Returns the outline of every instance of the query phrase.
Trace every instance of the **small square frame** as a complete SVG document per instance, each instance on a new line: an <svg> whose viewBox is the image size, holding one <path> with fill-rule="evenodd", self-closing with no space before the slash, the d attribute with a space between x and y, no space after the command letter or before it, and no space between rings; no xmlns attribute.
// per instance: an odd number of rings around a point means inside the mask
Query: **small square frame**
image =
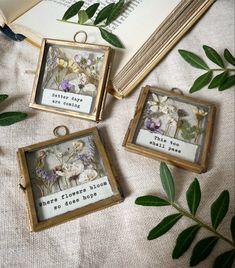
<svg viewBox="0 0 235 268"><path fill-rule="evenodd" d="M111 67L111 62L113 58L113 51L110 47L101 45L97 45L85 43L81 43L68 41L49 39L43 39L41 47L40 52L37 69L36 73L32 92L29 107L37 109L44 111L65 115L98 122L102 119L102 113L104 108L107 92ZM104 55L103 65L100 77L99 85L97 91L97 95L92 110L89 114L75 111L68 110L61 108L45 105L37 102L37 96L39 91L43 89L39 88L44 76L48 47L51 45L55 45L62 46L70 48L75 48L87 50L101 51Z"/></svg>
<svg viewBox="0 0 235 268"><path fill-rule="evenodd" d="M167 91L162 89L156 88L149 86L145 86L147 87L142 88L139 98L137 102L134 118L131 120L123 142L123 146L129 151L154 159L161 161L164 161L170 164L198 173L207 172L209 150L210 148L212 138L214 122L216 112L216 108L213 104L190 97L183 95L178 92L172 91ZM191 104L207 106L208 108L206 131L204 138L204 142L203 142L199 160L198 163L194 163L169 154L152 149L139 144L136 144L135 141L138 131L139 125L148 97L150 93L154 93L159 94L163 96L172 97L179 101L187 102Z"/></svg>
<svg viewBox="0 0 235 268"><path fill-rule="evenodd" d="M63 136L58 137L47 141L42 142L18 149L17 154L18 163L22 182L20 185L24 190L30 226L31 231L36 232L65 222L88 214L92 212L97 211L123 201L123 197L121 193L114 174L108 157L101 139L97 128L92 128L85 130ZM52 146L58 144L78 138L82 137L92 135L95 144L101 160L103 164L113 195L109 197L76 209L50 218L45 220L39 221L38 218L31 181L26 154L34 151L42 149L48 146Z"/></svg>

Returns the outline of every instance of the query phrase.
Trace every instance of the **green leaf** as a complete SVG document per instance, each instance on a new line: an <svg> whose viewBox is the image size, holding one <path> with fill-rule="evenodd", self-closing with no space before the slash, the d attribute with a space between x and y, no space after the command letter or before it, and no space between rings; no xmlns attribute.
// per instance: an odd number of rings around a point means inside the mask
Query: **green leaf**
<svg viewBox="0 0 235 268"><path fill-rule="evenodd" d="M211 206L211 218L212 226L213 226L215 230L219 225L225 216L228 210L229 204L229 192L226 190L225 189L220 195L214 202Z"/></svg>
<svg viewBox="0 0 235 268"><path fill-rule="evenodd" d="M188 206L192 214L195 215L201 199L201 193L199 181L195 178L195 179L191 185L190 186L186 193L186 195Z"/></svg>
<svg viewBox="0 0 235 268"><path fill-rule="evenodd" d="M98 8L100 4L101 3L96 3L90 6L86 9L86 13L89 19L91 19L94 15Z"/></svg>
<svg viewBox="0 0 235 268"><path fill-rule="evenodd" d="M212 236L210 237L208 237L199 241L194 248L192 254L190 261L190 267L195 266L202 261L207 258L207 257L211 252L216 244L218 240L218 237Z"/></svg>
<svg viewBox="0 0 235 268"><path fill-rule="evenodd" d="M107 19L106 24L107 25L108 25L112 22L118 17L121 12L125 2L124 0L120 0L114 5L113 9L112 9L110 14Z"/></svg>
<svg viewBox="0 0 235 268"><path fill-rule="evenodd" d="M200 225L195 225L186 229L182 232L179 235L176 242L176 245L173 251L172 257L173 259L177 259L183 255L185 253L192 243L194 239L200 228Z"/></svg>
<svg viewBox="0 0 235 268"><path fill-rule="evenodd" d="M207 57L213 62L219 66L223 68L224 68L224 64L222 59L220 55L218 54L216 50L211 47L204 45L203 48L205 52Z"/></svg>
<svg viewBox="0 0 235 268"><path fill-rule="evenodd" d="M82 10L81 9L78 13L79 20L78 21L79 24L83 24L89 19L87 14L86 11Z"/></svg>
<svg viewBox="0 0 235 268"><path fill-rule="evenodd" d="M216 88L223 84L224 82L227 78L229 74L229 73L230 72L227 71L223 72L220 74L214 77L212 81L208 87L210 89Z"/></svg>
<svg viewBox="0 0 235 268"><path fill-rule="evenodd" d="M135 202L135 204L139 205L148 206L166 206L171 204L168 201L155 196L150 196L150 195L148 196L142 196L137 198Z"/></svg>
<svg viewBox="0 0 235 268"><path fill-rule="evenodd" d="M232 267L235 257L235 250L231 250L226 252L225 252L218 256L215 260L214 265L213 263L213 268L228 268Z"/></svg>
<svg viewBox="0 0 235 268"><path fill-rule="evenodd" d="M170 202L174 202L175 196L175 188L173 178L169 169L167 165L163 162L161 162L160 167L160 176L162 185L165 191Z"/></svg>
<svg viewBox="0 0 235 268"><path fill-rule="evenodd" d="M225 49L224 54L224 56L227 61L234 66L235 66L235 59L228 49Z"/></svg>
<svg viewBox="0 0 235 268"><path fill-rule="evenodd" d="M148 240L152 240L157 238L163 235L164 234L173 227L176 223L182 216L182 214L178 213L177 214L173 214L166 217L154 228L151 230L148 236Z"/></svg>
<svg viewBox="0 0 235 268"><path fill-rule="evenodd" d="M79 1L77 2L70 7L65 13L62 19L63 20L67 20L73 17L78 14L79 10L80 10L84 3L84 1Z"/></svg>
<svg viewBox="0 0 235 268"><path fill-rule="evenodd" d="M235 75L231 75L233 76L228 77L224 82L221 86L220 84L219 91L221 91L225 90L235 85Z"/></svg>
<svg viewBox="0 0 235 268"><path fill-rule="evenodd" d="M211 81L213 72L211 71L210 71L206 73L197 78L194 83L192 87L191 87L189 92L192 93L193 93L200 90L201 89L205 86Z"/></svg>
<svg viewBox="0 0 235 268"><path fill-rule="evenodd" d="M196 68L201 69L208 70L209 68L208 66L200 57L193 53L185 50L178 50L180 54L185 60L186 61L192 66Z"/></svg>
<svg viewBox="0 0 235 268"><path fill-rule="evenodd" d="M7 99L8 97L9 96L5 94L1 94L0 97L0 103Z"/></svg>
<svg viewBox="0 0 235 268"><path fill-rule="evenodd" d="M110 13L115 5L115 3L112 3L106 6L101 10L100 11L97 15L96 20L95 18L94 24L96 25L100 23L106 19L107 19L110 14Z"/></svg>
<svg viewBox="0 0 235 268"><path fill-rule="evenodd" d="M100 28L100 30L102 38L115 47L120 48L124 48L124 47L121 42L116 35L113 34L109 32L102 28Z"/></svg>
<svg viewBox="0 0 235 268"><path fill-rule="evenodd" d="M235 216L233 216L231 220L230 229L233 241L235 242Z"/></svg>
<svg viewBox="0 0 235 268"><path fill-rule="evenodd" d="M22 120L26 118L27 116L27 114L19 112L7 112L0 114L0 126L7 126L13 124Z"/></svg>

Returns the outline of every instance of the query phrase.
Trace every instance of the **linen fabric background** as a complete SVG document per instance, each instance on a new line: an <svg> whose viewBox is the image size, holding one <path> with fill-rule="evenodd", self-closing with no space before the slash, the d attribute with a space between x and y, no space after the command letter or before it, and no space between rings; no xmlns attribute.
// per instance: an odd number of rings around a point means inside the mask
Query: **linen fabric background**
<svg viewBox="0 0 235 268"><path fill-rule="evenodd" d="M124 202L109 208L46 230L38 233L29 233L28 224L24 195L18 186L20 179L16 158L16 152L17 148L43 141L53 137L52 131L56 126L64 124L73 132L95 126L95 123L49 113L33 110L28 107L34 76L31 72L36 69L39 50L24 42L15 42L0 34L0 94L9 94L9 99L1 104L1 111L26 111L30 118L17 124L0 128L0 154L1 172L0 203L0 267L100 267L104 268L115 267L141 268L146 267L188 267L193 246L201 238L213 235L207 231L201 230L189 250L178 260L172 260L171 256L178 234L187 227L193 224L190 220L183 218L165 235L156 240L147 241L147 233L154 227L166 216L177 212L170 207L143 207L133 204L138 195L154 194L165 196L160 180L159 171L159 162L125 151L122 144L128 125L134 114L135 105L140 92L141 84L130 97L119 101L109 96L105 107L104 120L98 124L107 150L126 198ZM207 173L199 175L170 166L176 185L176 199L181 205L186 207L185 192L195 177L199 179L202 191L202 200L197 214L205 221L210 223L210 206L224 189L228 189L230 193L230 206L228 214L218 229L226 236L230 237L229 227L231 218L234 213L234 89L221 92L205 89L192 96L215 103L217 107L215 129L210 154L209 169ZM227 47L234 55L234 0L218 0L193 28L151 73L142 84L156 86L167 89L175 87L182 89L186 95L193 82L202 72L188 65L179 55L178 49L186 49L203 56L202 44L206 44L215 48L221 53ZM210 256L197 267L211 267L215 256L231 248L224 242L220 240Z"/></svg>

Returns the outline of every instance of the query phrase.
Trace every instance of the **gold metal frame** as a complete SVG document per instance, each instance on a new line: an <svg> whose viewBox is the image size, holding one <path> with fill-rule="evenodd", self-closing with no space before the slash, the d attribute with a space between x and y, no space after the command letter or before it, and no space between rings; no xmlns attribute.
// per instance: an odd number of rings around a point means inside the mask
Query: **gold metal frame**
<svg viewBox="0 0 235 268"><path fill-rule="evenodd" d="M138 99L134 116L130 123L123 142L123 146L128 150L144 156L152 158L157 160L164 161L170 164L199 173L206 172L208 163L208 158L209 150L212 138L214 122L216 108L213 104L196 99L174 92L148 86L142 88L142 90ZM185 160L183 160L177 157L151 149L145 147L134 143L135 135L139 124L146 100L150 92L153 92L165 95L171 97L176 97L179 101L181 100L190 102L194 104L203 105L207 106L209 108L207 124L207 131L206 131L202 150L200 158L198 164Z"/></svg>
<svg viewBox="0 0 235 268"><path fill-rule="evenodd" d="M123 201L123 198L119 190L119 187L117 183L104 147L100 138L99 133L97 128L92 128L85 130L59 137L32 145L23 148L19 148L17 152L17 157L22 181L21 184L22 189L24 189L28 213L30 226L31 231L39 231L59 224L87 214L110 206ZM109 182L113 192L113 196L97 202L74 210L61 215L56 216L47 220L42 221L38 221L36 209L34 200L29 172L26 157L26 153L43 148L43 147L56 144L67 141L84 136L86 135L93 135L94 141L96 145L98 151L103 163Z"/></svg>
<svg viewBox="0 0 235 268"><path fill-rule="evenodd" d="M39 57L37 69L35 77L34 84L29 106L33 108L45 111L50 112L71 116L94 121L99 121L101 120L107 93L107 89L111 67L111 63L113 56L113 52L111 48L107 46L96 45L85 43L80 43L68 41L48 39L43 39ZM101 77L97 91L97 94L93 110L90 114L86 114L78 112L62 109L41 104L36 103L36 99L37 91L42 89L38 88L41 79L42 73L42 68L45 58L45 49L46 45L58 45L70 47L74 47L91 50L100 50L104 55L104 59L103 68L101 73Z"/></svg>

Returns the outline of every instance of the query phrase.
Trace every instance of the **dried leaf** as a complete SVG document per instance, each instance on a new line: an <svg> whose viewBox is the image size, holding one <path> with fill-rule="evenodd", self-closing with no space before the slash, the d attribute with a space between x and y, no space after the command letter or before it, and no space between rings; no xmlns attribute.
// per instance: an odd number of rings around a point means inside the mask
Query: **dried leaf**
<svg viewBox="0 0 235 268"><path fill-rule="evenodd" d="M123 8L125 1L123 0L119 0L114 6L108 18L107 17L106 25L108 25L116 19L120 14Z"/></svg>
<svg viewBox="0 0 235 268"><path fill-rule="evenodd" d="M212 78L213 71L212 73L212 71L208 71L208 72L202 75L196 79L194 83L189 92L192 93L193 93L200 90L201 89L208 84L209 84Z"/></svg>
<svg viewBox="0 0 235 268"><path fill-rule="evenodd" d="M194 248L192 254L190 261L190 267L195 266L202 261L207 258L207 257L211 252L216 244L218 240L218 237L213 236L202 239L198 242Z"/></svg>
<svg viewBox="0 0 235 268"><path fill-rule="evenodd" d="M163 235L164 234L173 227L182 216L182 214L178 213L177 214L173 214L166 217L154 228L151 230L148 236L148 240L152 240L157 238Z"/></svg>
<svg viewBox="0 0 235 268"><path fill-rule="evenodd" d="M192 214L195 215L201 199L201 194L200 185L197 179L195 177L195 179L191 185L190 186L186 193L187 200L188 206Z"/></svg>
<svg viewBox="0 0 235 268"><path fill-rule="evenodd" d="M207 87L210 89L216 88L223 84L227 78L229 74L229 73L230 72L226 71L224 72L223 72L220 74L214 77L209 86Z"/></svg>
<svg viewBox="0 0 235 268"><path fill-rule="evenodd" d="M225 49L224 54L225 59L231 64L234 66L235 66L235 57L233 57L233 56L228 49Z"/></svg>
<svg viewBox="0 0 235 268"><path fill-rule="evenodd" d="M228 268L232 267L235 257L235 250L231 250L226 252L225 252L218 256L215 260L214 265L213 263L213 268Z"/></svg>
<svg viewBox="0 0 235 268"><path fill-rule="evenodd" d="M97 15L96 20L95 18L94 24L96 25L100 23L106 19L107 19L110 14L111 11L115 5L115 3L112 3L106 6L101 10L100 11Z"/></svg>
<svg viewBox="0 0 235 268"><path fill-rule="evenodd" d="M219 225L225 216L228 210L229 204L229 193L226 189L226 191L223 191L220 195L214 202L211 206L211 218L212 226L213 226L215 230Z"/></svg>
<svg viewBox="0 0 235 268"><path fill-rule="evenodd" d="M26 118L27 116L27 114L20 112L7 112L0 114L0 126L7 126L13 124L22 120Z"/></svg>
<svg viewBox="0 0 235 268"><path fill-rule="evenodd" d="M1 94L0 97L0 103L7 99L8 97L9 96L5 94Z"/></svg>
<svg viewBox="0 0 235 268"><path fill-rule="evenodd" d="M220 85L219 90L220 91L222 91L234 86L235 84L235 75L231 75L233 76L230 76L226 79L222 85Z"/></svg>
<svg viewBox="0 0 235 268"><path fill-rule="evenodd" d="M200 57L193 53L185 50L178 50L181 56L191 65L196 68L207 70L209 69L208 65L204 62L205 61L200 58Z"/></svg>
<svg viewBox="0 0 235 268"><path fill-rule="evenodd" d="M168 201L155 196L149 196L151 195L147 196L138 197L135 202L137 205L150 206L166 206L171 204Z"/></svg>
<svg viewBox="0 0 235 268"><path fill-rule="evenodd" d="M232 238L235 243L235 216L233 216L231 220L230 229Z"/></svg>
<svg viewBox="0 0 235 268"><path fill-rule="evenodd" d="M199 225L195 225L186 229L182 232L179 235L176 242L176 246L175 247L172 255L173 259L177 259L183 255L185 253L192 243L194 239L200 228L200 226Z"/></svg>
<svg viewBox="0 0 235 268"><path fill-rule="evenodd" d="M203 48L208 58L213 62L222 68L224 68L224 64L222 59L220 55L216 52L216 50L211 47L204 45Z"/></svg>
<svg viewBox="0 0 235 268"><path fill-rule="evenodd" d="M116 35L113 34L102 28L99 28L101 33L102 38L115 47L120 48L124 48L124 47L121 42Z"/></svg>
<svg viewBox="0 0 235 268"><path fill-rule="evenodd" d="M86 13L89 19L91 19L94 15L98 8L100 4L101 3L96 3L90 6L86 9Z"/></svg>
<svg viewBox="0 0 235 268"><path fill-rule="evenodd" d="M86 11L82 10L81 9L78 13L79 21L78 19L79 24L83 24L89 19L87 14Z"/></svg>
<svg viewBox="0 0 235 268"><path fill-rule="evenodd" d="M165 191L170 202L174 202L175 196L175 188L173 178L169 169L167 165L163 162L161 162L160 167L160 176L162 185Z"/></svg>
<svg viewBox="0 0 235 268"><path fill-rule="evenodd" d="M79 1L77 2L70 7L65 13L62 19L63 20L67 20L73 17L78 14L79 10L80 10L84 3L84 1Z"/></svg>

